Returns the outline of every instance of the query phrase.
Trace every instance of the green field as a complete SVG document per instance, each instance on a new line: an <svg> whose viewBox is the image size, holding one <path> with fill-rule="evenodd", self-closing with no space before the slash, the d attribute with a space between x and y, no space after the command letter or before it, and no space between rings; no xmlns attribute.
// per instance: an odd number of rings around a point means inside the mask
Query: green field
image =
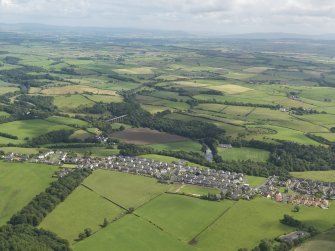
<svg viewBox="0 0 335 251"><path fill-rule="evenodd" d="M75 126L79 127L83 126L87 126L89 124L85 121L81 120L67 117L53 116L48 118L45 120L54 123L62 124L71 126Z"/></svg>
<svg viewBox="0 0 335 251"><path fill-rule="evenodd" d="M21 143L25 141L25 138L29 138L31 139L38 136L52 131L64 129L71 129L71 128L65 125L56 124L45 120L35 119L37 120L29 120L17 121L1 124L0 125L0 132L8 133L8 134L17 136L20 139L16 140L10 140L11 142L15 141L13 142Z"/></svg>
<svg viewBox="0 0 335 251"><path fill-rule="evenodd" d="M136 210L136 214L155 223L168 233L174 236L181 239L186 243L190 241L199 233L203 230L234 203L230 201L226 201L222 203L202 200L186 196L167 194L161 195L163 196L158 197L146 205Z"/></svg>
<svg viewBox="0 0 335 251"><path fill-rule="evenodd" d="M230 208L228 212L221 217L215 224L198 237L198 247L207 251L217 251L221 250L230 251L235 251L239 248L252 248L256 246L261 239L271 239L283 234L295 230L278 222L285 214L291 214L292 205L282 204L263 198L258 198L251 201L240 201ZM314 208L302 207L300 213L293 216L309 225L313 225L321 231L331 228L335 222L335 209L333 206L328 210L322 210L318 208Z"/></svg>
<svg viewBox="0 0 335 251"><path fill-rule="evenodd" d="M290 173L293 177L305 179L321 181L328 182L335 182L335 171L331 170L333 171L315 171L297 172L292 172Z"/></svg>
<svg viewBox="0 0 335 251"><path fill-rule="evenodd" d="M6 153L10 153L15 152L13 153L28 154L38 154L40 150L41 151L43 151L46 149L40 148L31 148L15 147L0 147L0 150L5 152Z"/></svg>
<svg viewBox="0 0 335 251"><path fill-rule="evenodd" d="M247 185L248 184L252 187L256 187L261 185L264 184L267 179L263 177L251 176L246 176L247 181Z"/></svg>
<svg viewBox="0 0 335 251"><path fill-rule="evenodd" d="M88 99L81 95L73 95L69 96L55 96L54 101L54 105L58 107L60 109L66 111L76 108L80 106L93 106L94 104L94 102Z"/></svg>
<svg viewBox="0 0 335 251"><path fill-rule="evenodd" d="M112 250L127 251L173 251L188 251L195 250L190 246L180 241L164 231L161 230L151 223L139 217L128 215L121 219L89 238L80 242L73 246L74 251L89 251L93 250L106 251Z"/></svg>
<svg viewBox="0 0 335 251"><path fill-rule="evenodd" d="M180 186L173 192L183 193L191 195L208 195L209 193L214 194L219 194L220 192L220 190L215 188L204 187L200 186L185 184Z"/></svg>
<svg viewBox="0 0 335 251"><path fill-rule="evenodd" d="M323 233L316 236L310 240L298 247L293 250L295 251L315 251L313 250L322 251L331 251L335 250L335 233L334 229L331 230Z"/></svg>
<svg viewBox="0 0 335 251"><path fill-rule="evenodd" d="M74 191L46 217L40 225L40 227L54 232L61 237L67 239L71 244L78 238L78 234L86 228L91 228L93 232L101 229L100 224L102 224L105 217L110 221L121 214L123 210L94 192L82 186L80 186Z"/></svg>
<svg viewBox="0 0 335 251"><path fill-rule="evenodd" d="M168 185L159 184L156 179L141 176L137 175L129 175L129 174L112 171L102 170L97 170L84 181L83 184L91 189L98 194L107 198L126 208L134 207L135 208L147 202L160 194L170 189Z"/></svg>
<svg viewBox="0 0 335 251"><path fill-rule="evenodd" d="M39 164L25 163L13 163L0 161L0 189L1 193L0 200L0 225L3 225L15 213L23 207L36 195L43 191L53 179L52 178L53 173L57 170L57 167L53 166Z"/></svg>
<svg viewBox="0 0 335 251"><path fill-rule="evenodd" d="M230 161L234 160L235 161L250 160L258 162L265 162L269 159L270 153L267 151L258 149L243 147L239 148L232 148L228 149L218 148L218 153L223 159L224 160Z"/></svg>
<svg viewBox="0 0 335 251"><path fill-rule="evenodd" d="M155 150L162 151L166 150L167 151L185 151L200 152L202 147L200 143L194 141L188 140L186 141L175 142L160 144L153 144L145 145L154 148Z"/></svg>

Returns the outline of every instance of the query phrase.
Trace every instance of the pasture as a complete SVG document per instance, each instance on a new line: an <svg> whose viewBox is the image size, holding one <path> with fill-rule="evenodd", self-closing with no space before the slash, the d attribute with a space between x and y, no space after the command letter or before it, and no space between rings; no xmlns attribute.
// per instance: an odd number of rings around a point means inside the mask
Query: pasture
<svg viewBox="0 0 335 251"><path fill-rule="evenodd" d="M60 109L66 111L82 106L93 106L94 104L94 102L86 98L81 95L71 95L69 96L55 96L54 99L54 105L58 107Z"/></svg>
<svg viewBox="0 0 335 251"><path fill-rule="evenodd" d="M79 85L67 85L69 86L55 87L54 87L42 90L41 92L42 94L53 95L61 95L76 94L89 93L103 95L110 95L115 96L116 94L116 92L111 90L105 90L91 87L87 86Z"/></svg>
<svg viewBox="0 0 335 251"><path fill-rule="evenodd" d="M170 234L181 239L186 243L190 241L230 207L234 203L230 201L220 202L216 202L206 201L186 196L169 194L163 194L144 206L136 210L136 214L156 224Z"/></svg>
<svg viewBox="0 0 335 251"><path fill-rule="evenodd" d="M0 161L0 189L1 193L0 200L0 225L4 225L9 218L23 207L36 195L43 191L49 184L53 180L52 176L57 169L57 167L48 165L28 163L13 163Z"/></svg>
<svg viewBox="0 0 335 251"><path fill-rule="evenodd" d="M209 193L212 194L219 194L220 192L220 190L213 188L198 186L186 184L187 185L183 185L179 186L175 192L179 193L183 193L193 195L208 195Z"/></svg>
<svg viewBox="0 0 335 251"><path fill-rule="evenodd" d="M152 130L148 128L132 128L122 131L113 133L112 136L115 138L127 143L134 144L161 144L173 142L183 141L188 140L185 138L177 135L173 135L168 133L160 132L156 130Z"/></svg>
<svg viewBox="0 0 335 251"><path fill-rule="evenodd" d="M322 233L309 240L300 246L295 248L294 251L316 251L314 250L323 251L331 251L335 250L335 232L333 228L332 230Z"/></svg>
<svg viewBox="0 0 335 251"><path fill-rule="evenodd" d="M19 138L14 142L20 143L24 142L26 138L33 138L52 131L64 129L67 130L67 129L71 129L71 127L64 125L57 124L44 120L38 119L34 119L36 120L29 120L15 121L2 124L0 124L0 131L11 135L15 135Z"/></svg>
<svg viewBox="0 0 335 251"><path fill-rule="evenodd" d="M151 223L139 217L132 215L128 215L109 225L109 226L83 241L79 242L73 246L74 251L88 251L95 250L106 251L110 250L135 251L172 251L188 251L195 250L187 244L182 242L173 236L172 236Z"/></svg>
<svg viewBox="0 0 335 251"><path fill-rule="evenodd" d="M198 242L197 247L207 251L217 251L222 250L231 251L235 251L239 248L252 248L259 244L260 239L270 239L286 233L292 232L294 229L281 224L279 221L285 213L291 215L292 205L277 203L271 200L264 198L257 198L251 201L247 201L241 200L233 206L218 220L208 229L197 238ZM335 222L335 208L331 206L329 210L322 210L318 208L301 207L300 213L293 216L309 225L313 225L321 231L331 228Z"/></svg>
<svg viewBox="0 0 335 251"><path fill-rule="evenodd" d="M138 207L152 199L157 196L169 190L169 186L158 183L156 179L146 177L142 176L134 175L118 172L105 170L97 170L91 175L86 179L84 180L83 184L98 194L111 200L125 208Z"/></svg>
<svg viewBox="0 0 335 251"><path fill-rule="evenodd" d="M224 149L219 147L218 150L218 154L224 159L222 160L231 161L238 161L249 160L257 162L265 162L269 159L270 155L271 154L267 151L259 149L245 147L237 148Z"/></svg>
<svg viewBox="0 0 335 251"><path fill-rule="evenodd" d="M201 152L202 145L199 143L195 141L189 140L185 140L183 141L175 142L160 144L152 144L146 145L153 148L156 150L161 151L180 151L197 152Z"/></svg>
<svg viewBox="0 0 335 251"><path fill-rule="evenodd" d="M297 178L313 180L319 181L330 182L335 182L335 171L333 170L329 171L315 171L297 172L291 172L290 175Z"/></svg>
<svg viewBox="0 0 335 251"><path fill-rule="evenodd" d="M79 127L83 126L87 126L88 124L87 122L82 120L66 117L54 116L52 116L46 119L45 120L49 122L71 126Z"/></svg>
<svg viewBox="0 0 335 251"><path fill-rule="evenodd" d="M52 231L59 235L61 237L67 239L71 244L78 238L78 234L82 232L86 228L91 228L93 232L97 231L101 229L100 225L101 225L106 217L108 221L110 221L119 216L124 210L115 205L94 192L82 186L79 186L60 204L43 220L39 227L45 229Z"/></svg>

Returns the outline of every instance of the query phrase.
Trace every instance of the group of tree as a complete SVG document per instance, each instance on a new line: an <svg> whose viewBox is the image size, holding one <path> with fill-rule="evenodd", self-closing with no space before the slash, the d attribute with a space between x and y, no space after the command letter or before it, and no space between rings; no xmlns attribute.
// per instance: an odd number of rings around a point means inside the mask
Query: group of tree
<svg viewBox="0 0 335 251"><path fill-rule="evenodd" d="M62 239L52 232L37 228L27 224L23 225L11 225L10 224L0 227L0 251L33 251L37 250L46 251L71 251L68 241Z"/></svg>

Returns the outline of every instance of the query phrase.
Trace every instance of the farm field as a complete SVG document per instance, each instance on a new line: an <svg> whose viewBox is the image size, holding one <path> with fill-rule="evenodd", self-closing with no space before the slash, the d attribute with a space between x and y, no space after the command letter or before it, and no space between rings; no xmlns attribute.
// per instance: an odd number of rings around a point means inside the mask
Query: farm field
<svg viewBox="0 0 335 251"><path fill-rule="evenodd" d="M55 105L60 109L65 111L80 107L81 106L93 106L94 104L94 102L88 99L81 95L72 95L68 96L55 96L54 99L54 105Z"/></svg>
<svg viewBox="0 0 335 251"><path fill-rule="evenodd" d="M229 148L231 149L218 148L218 153L223 159L224 160L230 161L235 160L235 161L242 160L250 160L258 162L266 162L270 156L270 154L268 151L252 148L243 147L239 148Z"/></svg>
<svg viewBox="0 0 335 251"><path fill-rule="evenodd" d="M127 143L136 144L161 144L173 142L184 141L188 139L180 136L179 136L153 130L146 128L130 128L132 129L127 129L123 131L113 133L112 136L117 139L118 139Z"/></svg>
<svg viewBox="0 0 335 251"><path fill-rule="evenodd" d="M165 194L158 197L146 205L136 210L136 214L140 215L143 218L147 219L161 227L166 232L176 237L182 239L186 244L190 241L230 207L234 203L230 201L220 202L217 202L206 201L186 196L169 194ZM183 221L183 225L179 223Z"/></svg>
<svg viewBox="0 0 335 251"><path fill-rule="evenodd" d="M136 208L142 205L157 196L169 190L169 186L158 183L156 179L135 175L131 175L123 173L113 171L101 170L97 170L91 175L86 179L84 180L83 184L98 194L111 200L125 208L129 208L131 207Z"/></svg>
<svg viewBox="0 0 335 251"><path fill-rule="evenodd" d="M92 191L82 186L80 186L74 191L45 218L39 227L52 231L59 235L61 237L67 239L70 243L74 243L75 239L77 239L79 234L86 228L91 228L93 232L97 231L101 229L100 225L101 225L106 217L108 221L110 221L119 216L124 210Z"/></svg>
<svg viewBox="0 0 335 251"><path fill-rule="evenodd" d="M333 228L332 230L326 232L318 235L313 238L314 239L309 240L300 246L295 248L294 251L312 251L316 250L321 251L331 251L335 249L335 240L334 236L335 232Z"/></svg>
<svg viewBox="0 0 335 251"><path fill-rule="evenodd" d="M333 170L329 171L315 171L297 172L292 172L290 173L293 177L312 180L317 180L327 182L335 182L335 171Z"/></svg>
<svg viewBox="0 0 335 251"><path fill-rule="evenodd" d="M40 150L41 151L46 150L42 148L31 148L15 147L0 147L0 150L5 152L6 153L10 153L15 152L13 153L28 154L38 154Z"/></svg>
<svg viewBox="0 0 335 251"><path fill-rule="evenodd" d="M54 87L42 90L41 93L43 94L52 95L56 95L75 94L90 93L104 95L115 95L116 97L116 92L111 90L106 90L79 85L70 85L68 86L58 87Z"/></svg>
<svg viewBox="0 0 335 251"><path fill-rule="evenodd" d="M0 161L0 188L1 192L0 203L0 225L5 224L7 220L9 220L12 215L18 211L29 202L36 195L43 191L47 187L49 183L53 181L52 176L57 169L57 167L48 165L27 163L12 163Z"/></svg>
<svg viewBox="0 0 335 251"><path fill-rule="evenodd" d="M106 251L112 249L114 250L131 251L135 250L140 251L169 251L173 250L178 251L189 251L194 250L191 246L181 241L166 233L147 221L139 217L132 215L127 215L91 237L85 240L80 242L73 246L74 251L84 251L97 250ZM129 236L131 236L131 241L129 241Z"/></svg>
<svg viewBox="0 0 335 251"><path fill-rule="evenodd" d="M253 176L246 176L247 182L251 187L256 187L261 185L265 183L267 179L268 178Z"/></svg>
<svg viewBox="0 0 335 251"><path fill-rule="evenodd" d="M0 124L0 131L8 134L17 136L19 140L10 140L19 143L26 141L25 138L30 138L30 139L51 131L65 129L65 130L69 129L70 131L71 127L65 125L61 125L46 121L47 120L34 119L36 120L26 120L10 122L2 124Z"/></svg>
<svg viewBox="0 0 335 251"><path fill-rule="evenodd" d="M197 186L193 185L186 184L186 185L179 186L175 192L188 194L195 195L208 195L209 193L212 194L219 194L220 192L220 190L218 189L206 187Z"/></svg>
<svg viewBox="0 0 335 251"><path fill-rule="evenodd" d="M67 125L70 126L74 126L78 127L87 126L88 124L87 122L82 120L71 118L65 117L54 116L47 118L46 121L54 123Z"/></svg>
<svg viewBox="0 0 335 251"><path fill-rule="evenodd" d="M202 148L201 144L197 142L189 140L184 141L174 142L173 142L161 144L148 144L147 146L154 148L155 150L162 151L166 150L167 151L182 151L197 152L201 152L201 148Z"/></svg>
<svg viewBox="0 0 335 251"><path fill-rule="evenodd" d="M263 198L258 198L251 201L239 201L233 206L211 227L198 237L198 248L210 251L216 251L220 250L235 251L239 248L252 248L256 246L261 239L273 238L283 234L294 230L278 222L285 214L292 214L292 205L283 204L279 204L273 201ZM335 209L333 206L328 210L322 210L318 208L314 208L302 207L300 213L293 216L307 224L312 224L321 231L325 231L333 226L334 221L329 221L335 214ZM248 228L244 228L247 224Z"/></svg>

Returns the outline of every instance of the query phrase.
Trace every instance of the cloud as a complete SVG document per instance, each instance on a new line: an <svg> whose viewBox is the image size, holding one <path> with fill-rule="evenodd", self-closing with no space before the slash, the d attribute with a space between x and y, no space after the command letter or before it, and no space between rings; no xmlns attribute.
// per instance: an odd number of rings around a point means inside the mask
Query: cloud
<svg viewBox="0 0 335 251"><path fill-rule="evenodd" d="M110 26L170 29L200 31L207 31L223 33L242 32L255 32L268 31L317 33L318 32L331 32L335 24L335 1L331 0L141 0L65 0L0 0L0 22L32 22L68 25Z"/></svg>

